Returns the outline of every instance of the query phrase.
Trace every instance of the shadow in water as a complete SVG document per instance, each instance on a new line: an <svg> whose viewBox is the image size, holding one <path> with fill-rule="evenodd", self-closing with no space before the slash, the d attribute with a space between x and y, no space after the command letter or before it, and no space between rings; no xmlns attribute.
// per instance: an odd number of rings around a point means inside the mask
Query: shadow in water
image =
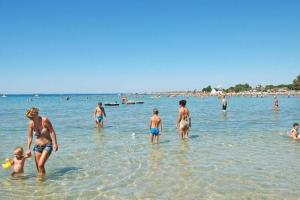
<svg viewBox="0 0 300 200"><path fill-rule="evenodd" d="M165 144L170 142L170 140L163 140L158 142L160 143L158 144Z"/></svg>
<svg viewBox="0 0 300 200"><path fill-rule="evenodd" d="M201 137L198 135L191 135L190 134L189 139L195 139Z"/></svg>
<svg viewBox="0 0 300 200"><path fill-rule="evenodd" d="M57 178L62 177L68 174L77 173L82 170L82 168L74 167L62 167L64 168L60 168L55 170L50 174L48 175L50 176L46 176L52 179L53 178Z"/></svg>

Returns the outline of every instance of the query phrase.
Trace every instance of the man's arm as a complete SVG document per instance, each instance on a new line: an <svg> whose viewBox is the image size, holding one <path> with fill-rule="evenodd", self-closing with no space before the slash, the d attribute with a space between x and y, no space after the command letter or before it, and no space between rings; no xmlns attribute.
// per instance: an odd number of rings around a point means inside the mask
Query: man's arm
<svg viewBox="0 0 300 200"><path fill-rule="evenodd" d="M149 130L151 130L152 120L152 118L150 118L149 126Z"/></svg>
<svg viewBox="0 0 300 200"><path fill-rule="evenodd" d="M192 120L191 115L189 110L188 111L189 124L190 129L192 125Z"/></svg>
<svg viewBox="0 0 300 200"><path fill-rule="evenodd" d="M162 126L163 123L161 119L160 123L161 135L163 131L163 124Z"/></svg>
<svg viewBox="0 0 300 200"><path fill-rule="evenodd" d="M176 126L178 127L179 124L182 118L181 110L179 110L179 114L178 114Z"/></svg>
<svg viewBox="0 0 300 200"><path fill-rule="evenodd" d="M102 107L102 111L106 119L106 113L104 107Z"/></svg>
<svg viewBox="0 0 300 200"><path fill-rule="evenodd" d="M94 112L94 120L96 120L97 107Z"/></svg>

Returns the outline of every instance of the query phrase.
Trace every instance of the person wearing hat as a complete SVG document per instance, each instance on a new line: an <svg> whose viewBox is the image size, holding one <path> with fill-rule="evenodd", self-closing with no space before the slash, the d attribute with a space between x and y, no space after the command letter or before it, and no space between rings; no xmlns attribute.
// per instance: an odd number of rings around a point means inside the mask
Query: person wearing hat
<svg viewBox="0 0 300 200"><path fill-rule="evenodd" d="M29 156L31 155L31 150L30 150L32 142L33 136L33 135L36 137L35 144L33 149L35 157L35 161L37 169L38 172L40 176L44 176L46 173L45 168L45 164L54 149L55 153L58 149L57 139L56 134L51 122L50 121L47 117L43 117L39 116L39 109L34 107L31 108L26 111L25 116L30 120L28 126L28 133L27 150L26 155Z"/></svg>

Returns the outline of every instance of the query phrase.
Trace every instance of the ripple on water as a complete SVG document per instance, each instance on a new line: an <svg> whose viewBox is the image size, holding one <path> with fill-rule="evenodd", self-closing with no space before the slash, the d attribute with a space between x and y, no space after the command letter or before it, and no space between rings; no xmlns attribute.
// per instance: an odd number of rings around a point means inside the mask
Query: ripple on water
<svg viewBox="0 0 300 200"><path fill-rule="evenodd" d="M43 180L37 180L34 159L26 161L25 177L17 180L10 177L10 172L2 170L0 174L1 180L0 194L3 199L110 199L289 199L297 199L300 195L299 190L294 190L300 181L299 175L300 171L300 143L293 142L285 134L290 127L292 122L300 120L297 112L300 108L299 100L295 98L285 99L280 97L280 102L285 106L275 115L269 107L272 103L272 98L229 98L229 111L225 114L220 112L219 101L214 98L206 98L202 100L195 98L189 98L188 105L193 115L193 124L188 141L179 142L175 124L178 105L177 98L172 99L162 98L158 100L146 97L144 106L134 105L130 106L122 105L118 108L107 108L108 116L104 130L94 128L92 114L96 101L117 100L117 96L94 96L86 102L86 96L75 96L68 102L54 96L35 99L34 104L40 107L42 114L48 115L53 122L59 141L59 151L52 154L47 165L47 177ZM24 118L24 111L30 104L22 104L22 97L0 104L0 158L11 157L14 146L21 145L25 147L27 122ZM148 121L154 106L159 109L164 122L165 130L160 144L156 145L149 144L148 131ZM134 139L131 133L135 133Z"/></svg>

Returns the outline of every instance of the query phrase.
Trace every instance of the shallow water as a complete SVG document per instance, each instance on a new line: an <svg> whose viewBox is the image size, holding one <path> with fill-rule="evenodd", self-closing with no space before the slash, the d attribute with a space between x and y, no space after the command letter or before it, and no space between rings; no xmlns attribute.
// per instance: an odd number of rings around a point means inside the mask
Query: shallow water
<svg viewBox="0 0 300 200"><path fill-rule="evenodd" d="M16 179L11 177L9 170L0 169L0 199L69 199L300 199L300 142L294 142L286 135L293 122L300 122L300 97L279 97L280 112L274 113L272 109L272 97L259 98L249 97L233 97L228 99L229 104L227 113L223 113L220 109L220 101L215 97L201 98L189 97L187 106L191 109L193 123L189 141L179 142L175 124L180 97L152 99L148 96L142 97L129 97L132 99L145 101L144 105L120 105L120 107L106 107L108 118L105 124L106 128L100 130L95 128L92 116L96 103L100 100L105 102L119 100L118 95L72 95L70 101L66 101L64 97L59 95L34 97L32 102L27 102L28 96L9 96L5 98L0 98L0 160L10 157L15 146L22 145L25 149L27 120L24 116L25 110L31 106L39 107L42 115L48 116L56 129L59 143L59 151L52 154L46 166L47 176L42 180L37 178L33 158L26 162L24 177ZM149 118L154 107L158 108L164 123L164 134L159 145L151 145L147 136ZM131 133L136 133L134 138Z"/></svg>

